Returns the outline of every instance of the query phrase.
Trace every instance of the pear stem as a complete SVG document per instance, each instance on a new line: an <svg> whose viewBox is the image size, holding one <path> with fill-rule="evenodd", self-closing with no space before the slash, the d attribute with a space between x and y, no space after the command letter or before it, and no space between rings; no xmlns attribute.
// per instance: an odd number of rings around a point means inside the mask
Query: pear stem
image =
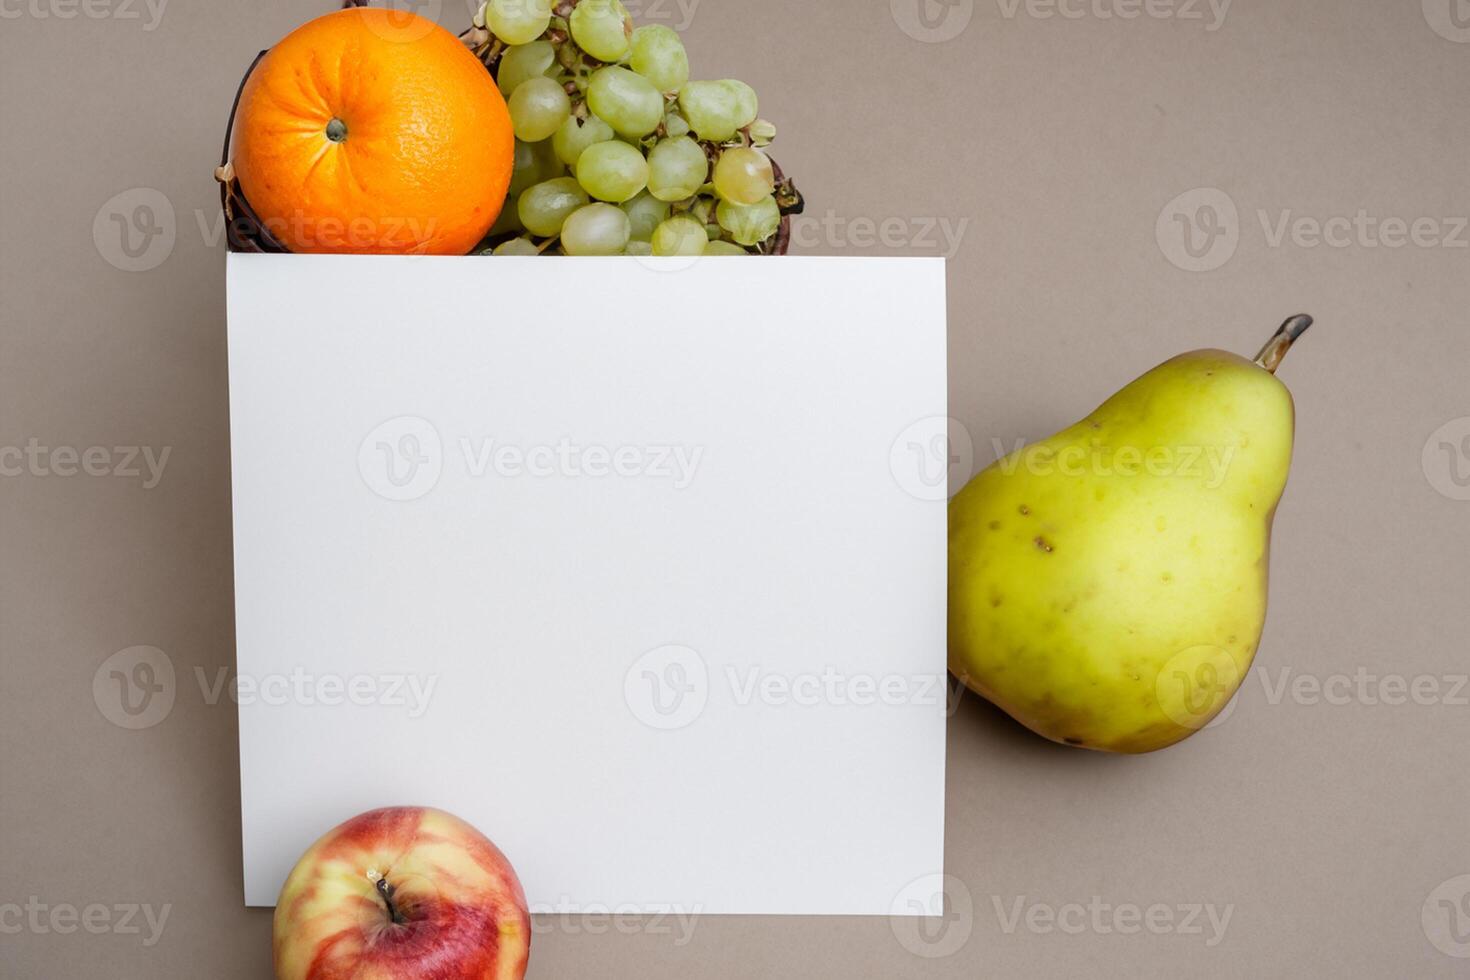
<svg viewBox="0 0 1470 980"><path fill-rule="evenodd" d="M1256 358L1254 362L1274 375L1281 363L1296 341L1313 325L1314 321L1310 315L1295 315L1286 320Z"/></svg>

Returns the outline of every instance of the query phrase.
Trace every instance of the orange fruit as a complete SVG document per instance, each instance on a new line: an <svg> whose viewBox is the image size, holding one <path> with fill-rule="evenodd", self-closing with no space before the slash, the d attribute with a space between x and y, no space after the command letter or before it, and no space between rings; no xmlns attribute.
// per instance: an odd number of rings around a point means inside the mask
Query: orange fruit
<svg viewBox="0 0 1470 980"><path fill-rule="evenodd" d="M233 167L243 193L268 232L295 252L466 254L485 236L503 207L515 157L512 123L504 100L486 66L449 31L413 13L375 8L348 8L320 17L293 31L260 60L242 92L233 133Z"/></svg>

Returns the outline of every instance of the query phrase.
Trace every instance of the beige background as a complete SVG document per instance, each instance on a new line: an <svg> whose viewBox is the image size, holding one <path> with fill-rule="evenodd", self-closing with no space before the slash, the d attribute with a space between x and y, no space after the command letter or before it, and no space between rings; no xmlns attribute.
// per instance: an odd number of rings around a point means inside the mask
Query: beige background
<svg viewBox="0 0 1470 980"><path fill-rule="evenodd" d="M1469 669L1470 490L1470 339L1466 96L1470 81L1470 39L1438 0L1238 0L1219 25L1207 5L1070 2L1075 19L1000 0L931 4L927 30L908 0L702 0L684 32L699 75L746 77L781 130L777 155L811 201L805 252L951 254L952 409L987 462L996 445L1047 435L1159 360L1201 345L1252 353L1287 313L1311 311L1320 323L1282 370L1301 411L1298 465L1277 525L1272 616L1257 665L1228 722L1155 757L1114 758L1051 747L968 696L951 721L947 867L971 902L926 934L896 931L888 920L699 918L689 942L652 928L621 936L599 920L544 921L533 951L532 977L1464 976L1446 916L1469 889L1470 705L1447 695ZM266 977L270 914L241 906L235 714L229 701L207 704L194 678L232 665L231 548L222 248L211 172L235 84L254 53L327 3L170 3L157 19L140 0L7 0L0 8L0 294L4 297L0 447L144 446L171 454L156 488L128 476L46 476L32 468L0 478L3 693L0 765L0 956L10 977ZM1015 903L1107 906L1231 906L1225 934L1141 934L1006 926ZM159 725L131 732L109 722L91 684L104 659L136 644L165 650L178 672L176 705ZM162 937L35 928L2 907L34 898L48 906L171 905ZM1280 222L1359 214L1421 220L1419 242L1392 248L1358 230L1330 245L1275 231ZM1186 213L1230 199L1206 271L1190 271L1169 202L1196 187ZM158 238L129 261L113 214L131 220L157 201ZM1440 685L1432 704L1376 704L1382 678ZM1333 705L1276 686L1300 675L1348 697ZM644 0L645 19L686 26L674 0ZM887 245L822 216L889 223ZM926 225L964 229L954 250ZM468 12L445 0L442 21L460 27ZM1454 924L1470 939L1470 899Z"/></svg>

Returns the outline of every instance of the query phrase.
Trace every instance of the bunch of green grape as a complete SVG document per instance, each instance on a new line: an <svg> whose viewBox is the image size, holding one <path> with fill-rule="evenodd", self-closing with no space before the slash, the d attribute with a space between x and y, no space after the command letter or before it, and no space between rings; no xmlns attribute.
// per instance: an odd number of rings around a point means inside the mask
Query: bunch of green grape
<svg viewBox="0 0 1470 980"><path fill-rule="evenodd" d="M677 33L664 25L635 26L621 0L485 0L465 40L488 65L507 100L516 137L516 157L508 199L483 251L499 255L543 254L684 256L766 254L774 249L783 216L800 210L800 196L762 150L775 136L775 127L758 117L758 99L752 87L737 80L691 81L687 53Z"/></svg>

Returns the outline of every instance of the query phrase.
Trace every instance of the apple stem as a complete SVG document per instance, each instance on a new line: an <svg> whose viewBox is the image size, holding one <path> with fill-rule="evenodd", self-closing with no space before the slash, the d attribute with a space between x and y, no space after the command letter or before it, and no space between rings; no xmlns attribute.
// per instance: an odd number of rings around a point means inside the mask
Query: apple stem
<svg viewBox="0 0 1470 980"><path fill-rule="evenodd" d="M388 883L385 876L377 879L375 885L386 906L391 921L395 924L400 924L404 921L401 914L394 904L392 899L393 889Z"/></svg>
<svg viewBox="0 0 1470 980"><path fill-rule="evenodd" d="M1256 358L1256 363L1274 375L1295 342L1314 324L1312 316L1302 314L1294 316L1286 320Z"/></svg>

